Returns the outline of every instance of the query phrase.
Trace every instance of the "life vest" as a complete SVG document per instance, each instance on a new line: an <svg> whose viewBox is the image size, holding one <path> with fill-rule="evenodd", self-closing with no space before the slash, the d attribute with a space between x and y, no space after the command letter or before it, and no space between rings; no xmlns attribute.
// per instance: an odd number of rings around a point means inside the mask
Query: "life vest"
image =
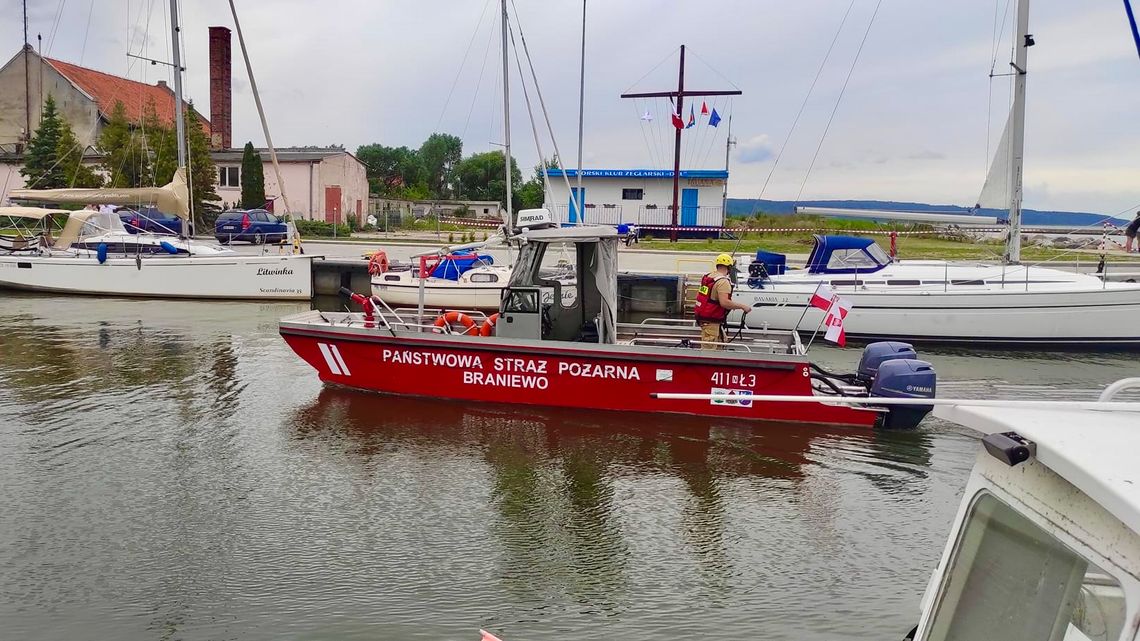
<svg viewBox="0 0 1140 641"><path fill-rule="evenodd" d="M694 312L697 322L712 322L723 323L727 315L727 310L719 304L717 300L711 296L714 287L717 282L728 277L718 273L714 275L710 273L703 276L698 290Z"/></svg>

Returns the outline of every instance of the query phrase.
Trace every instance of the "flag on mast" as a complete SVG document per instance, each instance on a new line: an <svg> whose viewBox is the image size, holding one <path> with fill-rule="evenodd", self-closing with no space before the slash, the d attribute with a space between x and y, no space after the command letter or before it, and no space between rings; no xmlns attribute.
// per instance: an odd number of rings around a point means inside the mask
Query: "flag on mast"
<svg viewBox="0 0 1140 641"><path fill-rule="evenodd" d="M702 109L700 113L701 116L706 117L710 115L710 113L706 102L702 101Z"/></svg>
<svg viewBox="0 0 1140 641"><path fill-rule="evenodd" d="M649 110L647 109L644 114L641 118L641 120L649 122L652 122L653 118L653 117Z"/></svg>
<svg viewBox="0 0 1140 641"><path fill-rule="evenodd" d="M672 116L672 123L677 129L681 129L685 128L684 122L679 114L673 111Z"/></svg>
<svg viewBox="0 0 1140 641"><path fill-rule="evenodd" d="M836 296L833 304L826 314L825 322L827 329L824 339L836 343L839 347L844 347L846 342L845 331L843 325L843 321L850 310L852 305L850 301L841 297Z"/></svg>
<svg viewBox="0 0 1140 641"><path fill-rule="evenodd" d="M717 127L719 123L722 119L714 108L711 112L711 115L709 120L709 124L714 127Z"/></svg>
<svg viewBox="0 0 1140 641"><path fill-rule="evenodd" d="M688 122L685 126L686 129L695 126L695 113L694 109L692 105L690 105L690 114Z"/></svg>

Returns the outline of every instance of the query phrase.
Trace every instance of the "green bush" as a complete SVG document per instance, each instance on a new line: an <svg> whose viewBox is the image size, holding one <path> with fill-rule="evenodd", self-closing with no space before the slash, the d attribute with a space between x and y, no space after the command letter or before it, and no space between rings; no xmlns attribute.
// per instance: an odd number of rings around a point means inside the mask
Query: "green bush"
<svg viewBox="0 0 1140 641"><path fill-rule="evenodd" d="M351 229L346 225L335 225L335 235L334 232L334 224L323 221L296 219L295 222L298 233L303 237L341 237L347 237L351 235Z"/></svg>

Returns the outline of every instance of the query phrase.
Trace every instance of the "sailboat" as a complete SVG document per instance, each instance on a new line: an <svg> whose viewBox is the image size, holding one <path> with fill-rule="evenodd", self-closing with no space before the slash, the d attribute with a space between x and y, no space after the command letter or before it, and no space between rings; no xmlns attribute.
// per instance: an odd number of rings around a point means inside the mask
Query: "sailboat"
<svg viewBox="0 0 1140 641"><path fill-rule="evenodd" d="M1014 54L1014 98L1007 124L979 202L987 206L997 194L1008 198L1009 228L1005 260L1000 265L928 260L896 261L870 239L835 236L817 236L805 270L785 270L782 255L760 252L740 278L733 298L753 308L744 317L748 327L796 330L810 333L820 327L824 312L807 304L821 282L851 301L854 307L844 320L846 336L865 340L896 339L920 342L1017 345L1118 347L1139 346L1140 284L1111 282L1097 276L1020 263L1026 86L1028 48L1035 44L1029 32L1029 0L1018 2Z"/></svg>
<svg viewBox="0 0 1140 641"><path fill-rule="evenodd" d="M44 215L22 208L0 208L0 216L40 227L34 244L0 250L0 287L26 290L78 294L178 298L277 300L310 300L312 295L312 255L297 254L246 256L215 244L143 234L129 234L115 214L87 210L71 212L56 210ZM184 227L190 220L190 197L186 179L187 153L184 126L177 2L171 0L175 105L179 166L170 184L162 187L28 190L12 190L10 199L21 201L94 205L152 205L183 220ZM57 238L51 238L51 217L68 217Z"/></svg>

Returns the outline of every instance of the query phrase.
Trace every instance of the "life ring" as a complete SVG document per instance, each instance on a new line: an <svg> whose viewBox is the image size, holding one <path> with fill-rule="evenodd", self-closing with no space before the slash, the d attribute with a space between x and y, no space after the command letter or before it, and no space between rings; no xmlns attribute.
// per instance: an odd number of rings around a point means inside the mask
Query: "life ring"
<svg viewBox="0 0 1140 641"><path fill-rule="evenodd" d="M368 271L370 275L378 275L387 272L390 266L389 260L386 254L383 250L379 250L373 254L368 265Z"/></svg>
<svg viewBox="0 0 1140 641"><path fill-rule="evenodd" d="M450 311L442 314L436 318L433 325L437 328L437 333L445 327L450 327L454 324L458 324L463 326L464 330L459 333L466 335L478 335L479 331L474 320L465 314L455 311Z"/></svg>
<svg viewBox="0 0 1140 641"><path fill-rule="evenodd" d="M483 337L489 337L494 335L496 324L499 317L499 313L495 313L484 321L479 330L479 335Z"/></svg>

